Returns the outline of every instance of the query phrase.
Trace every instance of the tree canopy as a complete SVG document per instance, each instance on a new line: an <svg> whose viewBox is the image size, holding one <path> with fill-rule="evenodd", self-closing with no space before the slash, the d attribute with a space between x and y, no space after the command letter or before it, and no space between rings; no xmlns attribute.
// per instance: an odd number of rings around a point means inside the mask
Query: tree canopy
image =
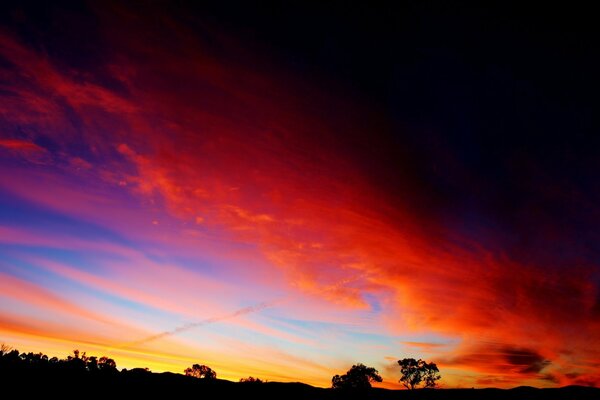
<svg viewBox="0 0 600 400"><path fill-rule="evenodd" d="M216 372L209 367L205 365L193 364L191 368L185 368L184 372L186 376L190 376L201 379L216 379Z"/></svg>
<svg viewBox="0 0 600 400"><path fill-rule="evenodd" d="M74 350L72 355L67 356L64 360L56 357L49 357L45 354L41 353L25 352L21 353L7 345L0 344L0 367L5 367L14 368L25 367L30 369L61 370L67 371L78 374L84 373L99 374L113 374L118 372L116 363L113 359L106 357L89 356L84 352L78 350Z"/></svg>
<svg viewBox="0 0 600 400"><path fill-rule="evenodd" d="M363 389L371 387L371 382L382 382L382 379L378 372L375 368L369 367L362 364L352 365L345 375L335 375L332 379L332 388L337 389Z"/></svg>
<svg viewBox="0 0 600 400"><path fill-rule="evenodd" d="M423 382L425 388L435 388L437 380L442 379L437 366L434 362L428 363L422 359L416 360L413 358L406 358L398 361L401 369L401 377L399 381L408 389L414 389Z"/></svg>
<svg viewBox="0 0 600 400"><path fill-rule="evenodd" d="M257 378L250 376L247 378L242 378L238 381L241 383L258 383L256 384L263 383L263 381L259 378Z"/></svg>

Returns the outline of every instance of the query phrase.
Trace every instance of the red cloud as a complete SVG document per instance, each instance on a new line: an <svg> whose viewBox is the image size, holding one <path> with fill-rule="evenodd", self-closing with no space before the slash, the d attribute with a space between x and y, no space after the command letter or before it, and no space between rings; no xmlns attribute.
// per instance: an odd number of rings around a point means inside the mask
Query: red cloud
<svg viewBox="0 0 600 400"><path fill-rule="evenodd" d="M29 151L38 152L42 152L46 150L32 142L24 140L12 139L0 139L0 147L3 147L7 149L13 150L31 152Z"/></svg>
<svg viewBox="0 0 600 400"><path fill-rule="evenodd" d="M17 139L0 139L0 148L3 148L9 151L18 157L36 164L47 164L51 162L51 158L48 152L42 147L30 141Z"/></svg>

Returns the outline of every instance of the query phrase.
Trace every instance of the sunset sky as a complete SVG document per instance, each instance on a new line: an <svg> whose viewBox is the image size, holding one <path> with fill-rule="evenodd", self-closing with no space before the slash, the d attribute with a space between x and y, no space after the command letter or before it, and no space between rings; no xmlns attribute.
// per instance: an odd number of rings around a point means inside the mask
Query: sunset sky
<svg viewBox="0 0 600 400"><path fill-rule="evenodd" d="M400 388L398 358L415 357L438 363L444 387L486 387L600 385L600 138L597 112L600 68L599 43L592 42L593 14L586 11L481 9L407 2L401 8L350 6L335 1L326 6L294 1L271 7L232 2L200 7L191 2L57 2L52 5L7 1L0 6L0 341L22 350L65 356L74 349L114 358L119 368L148 367L153 371L180 371L194 363L208 364L221 378L234 380L251 375L274 381L300 381L327 388L333 377L359 362L377 368L384 378L383 387Z"/></svg>

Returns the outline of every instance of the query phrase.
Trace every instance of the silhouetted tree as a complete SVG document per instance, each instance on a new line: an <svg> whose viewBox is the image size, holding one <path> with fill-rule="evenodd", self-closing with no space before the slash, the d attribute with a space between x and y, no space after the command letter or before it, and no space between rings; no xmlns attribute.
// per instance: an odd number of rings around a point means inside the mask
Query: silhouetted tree
<svg viewBox="0 0 600 400"><path fill-rule="evenodd" d="M185 376L190 376L201 379L216 379L216 372L209 367L205 365L194 364L191 368L184 369Z"/></svg>
<svg viewBox="0 0 600 400"><path fill-rule="evenodd" d="M439 373L439 369L435 363L431 362L432 363L425 363L424 367L425 369L424 374L424 378L425 388L435 388L437 384L436 381L442 378Z"/></svg>
<svg viewBox="0 0 600 400"><path fill-rule="evenodd" d="M240 379L240 383L263 383L263 381L261 379L252 377L252 376L247 377L249 378L242 378Z"/></svg>
<svg viewBox="0 0 600 400"><path fill-rule="evenodd" d="M21 360L25 363L30 365L39 366L48 362L48 356L42 353L36 353L30 352L28 353L22 353L20 356Z"/></svg>
<svg viewBox="0 0 600 400"><path fill-rule="evenodd" d="M422 379L422 373L419 366L419 363L421 360L418 361L413 358L404 358L406 359L399 360L398 363L401 369L401 377L399 381L408 389L414 389L417 385L421 383Z"/></svg>
<svg viewBox="0 0 600 400"><path fill-rule="evenodd" d="M352 365L345 375L335 375L332 379L332 388L337 389L366 389L371 387L371 382L382 382L382 379L375 368L369 367L362 364Z"/></svg>
<svg viewBox="0 0 600 400"><path fill-rule="evenodd" d="M116 362L112 359L105 356L102 356L98 361L98 370L104 373L107 373L118 372Z"/></svg>
<svg viewBox="0 0 600 400"><path fill-rule="evenodd" d="M441 379L436 363L428 363L422 359L416 360L413 358L406 358L398 361L401 368L401 377L399 381L408 389L415 389L421 382L425 381L425 388L435 388L437 380Z"/></svg>
<svg viewBox="0 0 600 400"><path fill-rule="evenodd" d="M1 343L0 346L0 357L4 356L4 355L9 353L12 349L12 347L11 346L4 344L6 343Z"/></svg>
<svg viewBox="0 0 600 400"><path fill-rule="evenodd" d="M81 353L76 348L73 352L73 356L67 356L66 362L69 369L73 371L87 371L86 364L87 358L86 353Z"/></svg>
<svg viewBox="0 0 600 400"><path fill-rule="evenodd" d="M7 367L32 371L36 370L53 371L63 370L80 374L90 373L94 374L99 373L105 374L110 373L118 373L114 359L106 357L87 356L87 354L78 350L74 350L72 355L67 356L64 360L56 357L49 358L46 354L29 352L30 353L19 353L17 349L11 350L10 346L4 345L0 345L0 367Z"/></svg>
<svg viewBox="0 0 600 400"><path fill-rule="evenodd" d="M88 371L93 372L97 372L99 371L98 360L96 356L89 356L91 357L87 358L86 366Z"/></svg>
<svg viewBox="0 0 600 400"><path fill-rule="evenodd" d="M15 349L14 349L3 355L3 361L4 359L7 363L14 364L18 363L21 359L19 354L19 350Z"/></svg>

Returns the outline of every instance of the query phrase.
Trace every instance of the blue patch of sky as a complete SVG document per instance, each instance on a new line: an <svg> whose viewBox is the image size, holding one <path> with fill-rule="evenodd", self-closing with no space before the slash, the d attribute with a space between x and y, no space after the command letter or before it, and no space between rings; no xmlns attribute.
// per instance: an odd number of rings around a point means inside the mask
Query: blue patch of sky
<svg viewBox="0 0 600 400"><path fill-rule="evenodd" d="M59 263L60 264L75 267L80 270L91 271L95 270L97 265L87 251L81 251L26 245L4 244L0 244L0 253L6 259L17 260L19 254L23 254ZM14 255L12 258L10 254Z"/></svg>
<svg viewBox="0 0 600 400"><path fill-rule="evenodd" d="M370 308L370 312L374 314L379 314L382 310L382 308L377 297L377 296L367 293L362 295L362 298L369 304Z"/></svg>
<svg viewBox="0 0 600 400"><path fill-rule="evenodd" d="M456 338L451 338L433 333L415 333L399 335L393 334L368 332L361 326L352 326L340 325L335 323L316 321L310 321L287 318L279 316L269 315L269 325L291 334L296 334L302 337L307 337L307 332L312 332L309 337L313 337L317 338L322 334L328 332L335 332L342 342L370 344L376 344L383 349L387 349L413 353L416 355L423 351L417 347L404 344L404 342L429 343L435 343L444 346L455 346L461 341ZM378 329L375 326L370 328Z"/></svg>
<svg viewBox="0 0 600 400"><path fill-rule="evenodd" d="M130 247L134 247L133 243L115 232L101 226L88 222L76 219L48 209L34 203L28 202L0 189L0 223L5 225L28 228L38 231L41 229L50 235L56 234L57 231L62 235L69 235L80 239L104 241L109 241L121 244Z"/></svg>
<svg viewBox="0 0 600 400"><path fill-rule="evenodd" d="M282 337L261 332L261 331L235 324L235 320L224 320L195 327L184 332L178 333L177 336L192 340L216 340L220 337L233 339L242 343L248 343L253 346L266 347L273 349L285 349L286 352L291 352L302 356L315 349L311 343L301 343Z"/></svg>
<svg viewBox="0 0 600 400"><path fill-rule="evenodd" d="M177 256L170 252L167 254L154 254L146 253L145 256L151 261L160 265L169 264L176 265L185 269L196 272L200 269L204 273L213 277L219 275L219 273L223 274L223 269L228 270L223 267L223 261L214 261L207 257L203 257L200 253L192 258L192 257ZM229 275L224 274L226 276L230 276L230 272Z"/></svg>
<svg viewBox="0 0 600 400"><path fill-rule="evenodd" d="M351 342L355 341L359 338L364 341L371 340L387 341L388 337L384 335L373 334L370 336L363 332L364 336L354 336L366 330L372 330L373 326L367 326L343 324L332 322L312 321L292 319L279 316L273 316L273 314L260 314L266 318L269 318L266 324L272 327L293 335L314 340L318 342L325 338L336 337L345 342Z"/></svg>
<svg viewBox="0 0 600 400"><path fill-rule="evenodd" d="M48 270L38 267L34 264L21 260L17 257L9 257L3 260L0 266L4 272L21 279L43 287L61 297L77 299L78 295L82 294L101 299L115 305L137 313L146 314L152 314L157 317L172 317L172 313L159 310L140 302L134 301L74 280L72 280Z"/></svg>

